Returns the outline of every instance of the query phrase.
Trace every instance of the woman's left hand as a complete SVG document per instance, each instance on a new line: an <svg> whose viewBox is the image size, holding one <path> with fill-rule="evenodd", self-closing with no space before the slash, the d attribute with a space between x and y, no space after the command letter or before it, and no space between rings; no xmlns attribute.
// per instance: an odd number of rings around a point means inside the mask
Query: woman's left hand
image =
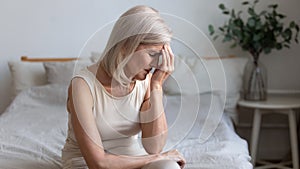
<svg viewBox="0 0 300 169"><path fill-rule="evenodd" d="M157 67L152 76L151 83L151 88L161 88L162 86L162 85L167 78L174 70L174 55L171 48L169 44L165 44L163 47L162 51L162 55L160 56L162 61L162 63Z"/></svg>

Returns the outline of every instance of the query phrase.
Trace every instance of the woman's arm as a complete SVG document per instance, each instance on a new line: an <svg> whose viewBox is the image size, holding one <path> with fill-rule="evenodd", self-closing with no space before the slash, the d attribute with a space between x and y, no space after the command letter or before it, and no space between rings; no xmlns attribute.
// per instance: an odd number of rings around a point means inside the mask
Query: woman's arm
<svg viewBox="0 0 300 169"><path fill-rule="evenodd" d="M158 154L154 155L150 155L135 157L109 154L104 152L102 145L101 139L96 126L92 111L93 105L93 99L88 86L84 80L80 78L74 78L71 85L70 85L68 94L69 96L68 102L67 104L68 110L71 114L71 120L74 131L75 136L80 148L82 154L87 164L90 169L131 169L140 168L145 165L153 161L170 158L172 156L177 158L181 155L176 152L172 152L168 154L160 155Z"/></svg>
<svg viewBox="0 0 300 169"><path fill-rule="evenodd" d="M167 136L167 124L165 115L162 104L162 89L158 87L157 89L151 90L151 87L149 87L146 94L144 101L141 107L140 117L141 121L142 137L142 142L143 146L148 153L151 154L156 154L161 152L166 142Z"/></svg>
<svg viewBox="0 0 300 169"><path fill-rule="evenodd" d="M162 63L155 71L150 79L150 86L148 89L141 108L140 118L141 122L142 134L142 143L146 151L150 154L155 154L161 152L166 142L167 136L167 124L163 104L163 93L162 86L165 80L170 74L174 69L174 56L171 49L169 44L165 44L162 50Z"/></svg>

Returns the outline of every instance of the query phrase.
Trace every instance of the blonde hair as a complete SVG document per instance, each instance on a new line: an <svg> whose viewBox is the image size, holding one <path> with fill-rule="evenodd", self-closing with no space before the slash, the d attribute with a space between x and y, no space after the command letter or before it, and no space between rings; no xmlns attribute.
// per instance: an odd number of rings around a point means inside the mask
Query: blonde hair
<svg viewBox="0 0 300 169"><path fill-rule="evenodd" d="M171 40L171 31L159 14L157 10L147 6L135 6L127 11L122 15L120 17L115 24L111 33L107 44L104 51L101 56L100 65L106 72L109 76L114 78L117 82L123 85L127 85L132 81L125 75L124 68L127 63L132 55L140 44L156 44L169 43Z"/></svg>

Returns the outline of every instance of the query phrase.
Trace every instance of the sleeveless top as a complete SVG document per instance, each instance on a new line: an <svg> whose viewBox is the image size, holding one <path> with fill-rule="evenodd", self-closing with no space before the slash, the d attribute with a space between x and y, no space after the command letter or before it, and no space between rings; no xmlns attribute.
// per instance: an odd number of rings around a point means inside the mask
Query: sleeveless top
<svg viewBox="0 0 300 169"><path fill-rule="evenodd" d="M149 83L149 75L144 81L136 81L134 88L129 94L121 97L116 97L107 92L103 85L95 78L95 75L86 68L84 68L72 78L78 77L83 79L88 85L94 101L93 114L95 118L98 131L100 135L104 150L109 153L121 155L130 155L132 156L145 155L146 151L144 150L137 137L141 130L139 122L139 111L144 99ZM62 161L64 165L69 160L81 158L83 160L79 147L75 137L71 122L71 116L69 113L68 118L68 129L66 142L62 151Z"/></svg>

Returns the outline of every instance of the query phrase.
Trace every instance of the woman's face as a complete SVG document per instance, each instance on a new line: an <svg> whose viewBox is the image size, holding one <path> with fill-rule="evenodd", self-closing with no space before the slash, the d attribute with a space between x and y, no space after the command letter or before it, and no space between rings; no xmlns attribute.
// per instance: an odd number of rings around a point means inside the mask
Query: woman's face
<svg viewBox="0 0 300 169"><path fill-rule="evenodd" d="M158 65L159 57L161 57L161 52L163 48L164 44L160 44L158 45L139 45L137 49L125 67L125 72L128 77L134 81L135 80L144 80L153 67L155 68Z"/></svg>

